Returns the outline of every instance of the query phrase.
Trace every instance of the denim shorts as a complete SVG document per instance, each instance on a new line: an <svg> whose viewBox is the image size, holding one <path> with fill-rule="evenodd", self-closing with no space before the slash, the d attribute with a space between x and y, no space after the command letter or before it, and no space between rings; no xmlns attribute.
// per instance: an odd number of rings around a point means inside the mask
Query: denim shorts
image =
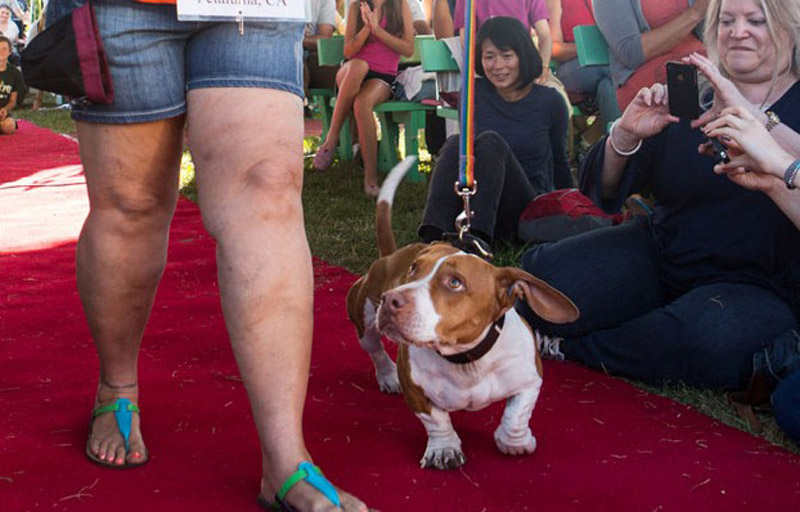
<svg viewBox="0 0 800 512"><path fill-rule="evenodd" d="M174 5L137 3L131 0L102 0L93 2L104 47L108 57L114 90L114 101L110 104L74 105L72 116L79 121L114 124L147 122L175 117L186 112L186 94L188 90L202 88L228 88L249 87L275 89L302 96L302 40L304 27L303 23L245 22L242 36L237 22L178 22Z"/></svg>

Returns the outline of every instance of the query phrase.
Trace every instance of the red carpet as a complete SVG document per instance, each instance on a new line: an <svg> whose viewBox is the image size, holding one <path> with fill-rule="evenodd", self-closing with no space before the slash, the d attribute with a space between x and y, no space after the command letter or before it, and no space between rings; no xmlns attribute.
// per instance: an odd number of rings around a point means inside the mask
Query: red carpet
<svg viewBox="0 0 800 512"><path fill-rule="evenodd" d="M76 161L77 147L52 134L24 125L19 136L36 133L36 159L6 137L0 138L0 150L15 166L10 177L0 169L0 231L4 245L7 231L15 226L16 240L0 249L0 266L3 270L0 320L0 511L184 511L254 510L260 472L259 450L245 394L231 356L218 303L212 241L204 234L196 206L181 200L172 228L169 263L146 335L140 364L144 431L153 458L146 466L132 471L105 470L86 461L83 453L98 366L74 286L74 239L80 227L77 196L86 196L82 187L70 185L78 178L72 170L49 174L48 184L66 192L66 202L55 204L48 223L56 235L32 228L25 240L26 224L41 225L39 201L58 202L58 198L37 196L41 188L18 185L23 176L37 177L41 170ZM520 458L505 457L495 449L492 434L502 413L501 404L477 413L454 414L454 423L463 440L468 463L461 471L441 472L417 468L425 443L424 429L399 397L379 393L367 355L362 354L345 313L344 296L354 276L317 260L314 356L306 414L306 436L317 461L336 482L385 512L420 511L796 511L800 506L800 457L722 425L679 404L640 391L622 382L568 363L545 363L545 385L531 423L540 446L535 454ZM16 195L15 212L4 206Z"/></svg>

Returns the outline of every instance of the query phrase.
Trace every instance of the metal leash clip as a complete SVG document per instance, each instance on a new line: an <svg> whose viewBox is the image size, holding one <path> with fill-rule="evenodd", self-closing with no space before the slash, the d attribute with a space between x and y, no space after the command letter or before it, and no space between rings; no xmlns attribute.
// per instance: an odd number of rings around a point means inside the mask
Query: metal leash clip
<svg viewBox="0 0 800 512"><path fill-rule="evenodd" d="M470 197L476 193L477 189L477 181L474 182L472 188L466 187L460 187L460 183L456 181L454 186L456 194L461 197L464 205L463 211L455 218L455 225L458 237L457 243L453 240L449 240L450 243L469 253L476 254L485 259L489 260L493 259L493 255L484 241L470 234L471 220L474 214L470 206Z"/></svg>

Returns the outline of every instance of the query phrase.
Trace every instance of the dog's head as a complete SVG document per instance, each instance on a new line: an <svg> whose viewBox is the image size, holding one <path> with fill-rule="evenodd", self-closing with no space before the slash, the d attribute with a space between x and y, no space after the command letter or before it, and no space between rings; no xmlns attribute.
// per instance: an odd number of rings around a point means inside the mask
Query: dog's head
<svg viewBox="0 0 800 512"><path fill-rule="evenodd" d="M447 244L432 244L418 253L409 268L402 284L384 293L377 313L377 322L380 332L393 341L427 347L447 352L456 345L469 344L480 338L493 322L514 305L515 298L524 299L541 318L554 323L564 323L576 320L579 315L577 307L564 295L543 281L518 268L493 266L475 255L465 253Z"/></svg>

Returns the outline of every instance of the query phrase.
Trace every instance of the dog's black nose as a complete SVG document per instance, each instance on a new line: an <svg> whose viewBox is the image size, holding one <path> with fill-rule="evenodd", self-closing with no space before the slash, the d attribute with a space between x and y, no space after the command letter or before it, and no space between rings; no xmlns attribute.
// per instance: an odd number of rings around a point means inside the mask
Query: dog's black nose
<svg viewBox="0 0 800 512"><path fill-rule="evenodd" d="M402 293L393 290L386 292L382 295L382 306L388 308L392 312L400 310L406 306L407 301Z"/></svg>

